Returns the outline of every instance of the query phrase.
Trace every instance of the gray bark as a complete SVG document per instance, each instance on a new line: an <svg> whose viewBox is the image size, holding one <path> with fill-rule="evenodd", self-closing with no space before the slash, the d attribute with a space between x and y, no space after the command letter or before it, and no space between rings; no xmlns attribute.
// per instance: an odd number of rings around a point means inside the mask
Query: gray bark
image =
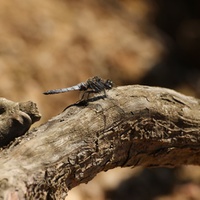
<svg viewBox="0 0 200 200"><path fill-rule="evenodd" d="M191 97L186 96L169 89L136 85L132 86L117 87L107 92L107 98L102 99L99 95L89 100L88 104L75 104L67 108L60 114L39 127L16 139L11 145L6 148L2 149L0 160L0 197L3 199L64 199L68 190L82 183L86 183L92 179L97 173L117 167L139 166L152 167L172 167L191 164L196 165L200 165L200 109L199 100Z"/></svg>

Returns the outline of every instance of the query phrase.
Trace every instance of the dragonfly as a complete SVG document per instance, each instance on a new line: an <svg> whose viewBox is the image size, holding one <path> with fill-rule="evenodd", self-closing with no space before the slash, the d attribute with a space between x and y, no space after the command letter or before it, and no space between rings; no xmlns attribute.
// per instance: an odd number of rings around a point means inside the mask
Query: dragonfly
<svg viewBox="0 0 200 200"><path fill-rule="evenodd" d="M109 90L113 88L113 82L111 80L107 79L108 80L103 80L103 79L97 76L94 77L89 79L85 82L82 82L74 86L69 87L60 89L49 90L43 93L44 94L46 95L55 94L63 93L71 91L84 91L84 93L81 99L85 96L86 92L88 94L88 98L90 93L97 93L104 92L105 97L106 95L106 90Z"/></svg>

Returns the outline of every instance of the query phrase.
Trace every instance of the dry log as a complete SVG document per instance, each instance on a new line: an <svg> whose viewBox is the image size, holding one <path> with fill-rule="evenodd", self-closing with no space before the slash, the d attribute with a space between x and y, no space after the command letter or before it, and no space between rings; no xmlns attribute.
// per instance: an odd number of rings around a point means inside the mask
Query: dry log
<svg viewBox="0 0 200 200"><path fill-rule="evenodd" d="M192 97L186 96L169 89L136 85L132 86L117 87L107 92L108 98L102 98L98 95L88 101L72 105L67 108L59 115L51 119L46 123L18 138L8 147L2 150L0 160L0 199L64 199L67 194L67 191L81 183L86 183L92 179L98 172L105 171L117 167L139 166L152 167L172 167L191 164L200 166L200 109L199 100Z"/></svg>

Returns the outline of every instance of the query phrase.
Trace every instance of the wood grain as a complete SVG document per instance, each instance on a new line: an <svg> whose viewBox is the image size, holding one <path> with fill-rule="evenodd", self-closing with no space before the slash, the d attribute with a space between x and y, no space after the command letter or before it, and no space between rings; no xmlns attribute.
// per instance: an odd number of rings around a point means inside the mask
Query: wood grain
<svg viewBox="0 0 200 200"><path fill-rule="evenodd" d="M7 148L2 150L0 160L0 198L5 199L64 199L70 189L82 183L86 183L92 179L97 173L117 167L137 166L154 167L172 167L191 164L200 166L200 113L199 100L192 97L189 97L165 88L153 87L136 85L130 86L117 87L107 92L108 98L102 98L98 95L90 99L87 104L81 103L72 105L67 108L60 114L39 127L18 138Z"/></svg>

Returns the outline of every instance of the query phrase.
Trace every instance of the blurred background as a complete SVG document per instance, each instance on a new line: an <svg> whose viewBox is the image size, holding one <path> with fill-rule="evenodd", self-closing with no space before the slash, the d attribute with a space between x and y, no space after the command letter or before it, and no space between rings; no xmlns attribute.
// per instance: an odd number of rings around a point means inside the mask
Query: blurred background
<svg viewBox="0 0 200 200"><path fill-rule="evenodd" d="M174 1L156 0L75 0L41 0L0 0L0 67L1 79L0 90L1 96L14 101L33 101L37 104L42 115L42 120L35 125L37 126L58 114L68 105L75 102L80 98L78 92L72 92L65 94L46 96L42 94L45 90L70 86L86 80L90 77L96 75L106 79L112 79L116 85L141 84L171 88L188 95L200 98L200 0L178 0ZM87 184L83 184L70 191L67 200L129 200L133 199L142 200L180 200L189 199L193 200L200 199L200 167L190 166L184 166L176 169L144 169L139 167L132 169L123 169L119 168L98 174L95 179Z"/></svg>

